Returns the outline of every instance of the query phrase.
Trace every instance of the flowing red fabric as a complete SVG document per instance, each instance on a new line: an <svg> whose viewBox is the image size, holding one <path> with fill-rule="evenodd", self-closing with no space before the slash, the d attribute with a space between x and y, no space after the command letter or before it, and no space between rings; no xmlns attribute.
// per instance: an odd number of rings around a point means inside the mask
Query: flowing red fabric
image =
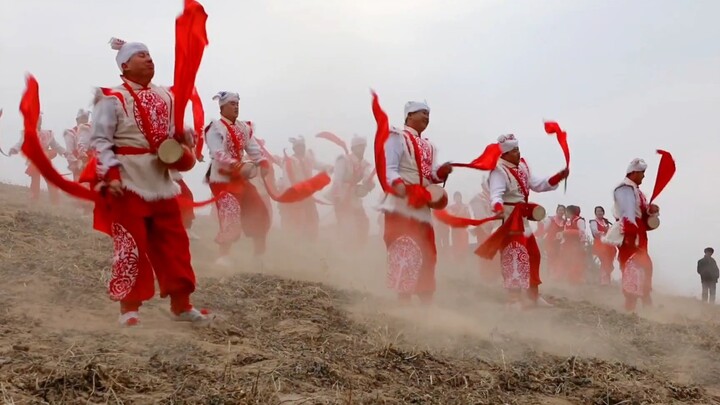
<svg viewBox="0 0 720 405"><path fill-rule="evenodd" d="M193 125L196 136L195 150L196 158L198 158L202 155L202 151L204 144L204 127L205 117L204 110L200 96L196 88L194 88L190 100L192 105Z"/></svg>
<svg viewBox="0 0 720 405"><path fill-rule="evenodd" d="M502 154L500 146L498 143L494 143L487 146L483 153L480 156L469 163L452 163L451 165L455 167L465 167L483 171L487 171L495 169L499 159Z"/></svg>
<svg viewBox="0 0 720 405"><path fill-rule="evenodd" d="M268 194L272 200L282 203L292 203L301 201L311 196L316 192L321 190L331 182L330 176L326 172L322 172L304 181L295 184L282 193L278 192L273 182L269 181L267 176L262 178Z"/></svg>
<svg viewBox="0 0 720 405"><path fill-rule="evenodd" d="M39 87L37 80L30 74L26 80L27 87L22 97L20 105L20 110L23 116L24 124L24 139L21 150L47 181L74 197L91 201L95 201L100 197L97 193L85 187L80 184L66 179L53 167L51 162L43 150L38 135L37 129L40 112Z"/></svg>
<svg viewBox="0 0 720 405"><path fill-rule="evenodd" d="M431 196L429 191L424 187L418 184L406 184L407 201L409 206L416 208L421 208L427 206L431 200Z"/></svg>
<svg viewBox="0 0 720 405"><path fill-rule="evenodd" d="M207 14L202 6L196 0L185 0L184 12L176 20L176 35L174 80L175 106L175 119L176 139L181 140L184 127L184 113L193 92L196 78L205 48L209 44L206 29Z"/></svg>
<svg viewBox="0 0 720 405"><path fill-rule="evenodd" d="M319 138L325 139L330 141L341 147L344 151L346 155L349 154L349 151L345 142L345 141L340 138L336 135L330 132L324 131L317 134L316 137Z"/></svg>
<svg viewBox="0 0 720 405"><path fill-rule="evenodd" d="M98 181L97 174L97 158L94 152L90 151L92 152L88 152L89 159L85 167L81 173L78 179L78 183L90 183L92 189L96 185Z"/></svg>
<svg viewBox="0 0 720 405"><path fill-rule="evenodd" d="M547 134L555 134L558 142L563 152L565 159L566 163L566 167L569 168L570 160L570 152L569 147L567 141L567 133L561 129L558 123L553 121L548 121L544 123L544 127Z"/></svg>
<svg viewBox="0 0 720 405"><path fill-rule="evenodd" d="M500 219L495 217L489 217L481 219L477 219L460 217L450 214L447 210L443 209L444 210L433 210L434 216L441 222L453 228L466 228L470 226L479 226L488 222Z"/></svg>
<svg viewBox="0 0 720 405"><path fill-rule="evenodd" d="M520 206L516 206L502 225L494 232L476 249L475 253L479 256L488 260L492 260L500 249L501 249L506 238L513 233L523 233L524 229L523 220L523 210Z"/></svg>
<svg viewBox="0 0 720 405"><path fill-rule="evenodd" d="M657 153L661 155L661 160L659 164L658 172L652 196L649 203L651 203L655 200L667 185L675 174L676 170L675 162L672 156L669 152L662 150L657 150Z"/></svg>
<svg viewBox="0 0 720 405"><path fill-rule="evenodd" d="M381 108L377 94L372 90L372 109L374 117L376 121L377 127L374 143L374 152L376 173L381 187L384 192L393 194L392 188L387 182L385 153L384 146L389 137L389 122L387 114Z"/></svg>
<svg viewBox="0 0 720 405"><path fill-rule="evenodd" d="M256 137L257 144L258 144L264 157L269 161L279 166L281 166L281 160L277 159L265 148L264 141L261 139Z"/></svg>

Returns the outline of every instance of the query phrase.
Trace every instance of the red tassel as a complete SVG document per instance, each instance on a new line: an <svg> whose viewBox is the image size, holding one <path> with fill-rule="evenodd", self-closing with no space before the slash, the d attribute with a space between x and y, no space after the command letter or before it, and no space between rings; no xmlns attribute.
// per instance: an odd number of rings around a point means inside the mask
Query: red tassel
<svg viewBox="0 0 720 405"><path fill-rule="evenodd" d="M498 161L502 153L499 143L494 143L487 146L483 153L476 159L469 163L452 163L452 166L459 167L465 167L483 171L487 171L495 169Z"/></svg>
<svg viewBox="0 0 720 405"><path fill-rule="evenodd" d="M183 137L185 108L192 95L196 78L205 48L209 44L206 29L207 14L202 6L196 0L186 0L184 11L176 20L176 35L174 81L173 89L175 96L175 124L176 136L180 141Z"/></svg>
<svg viewBox="0 0 720 405"><path fill-rule="evenodd" d="M441 222L453 228L466 228L472 226L479 226L488 222L500 219L495 216L481 219L477 219L458 217L451 214L446 210L434 210L434 216Z"/></svg>
<svg viewBox="0 0 720 405"><path fill-rule="evenodd" d="M345 142L345 141L340 138L336 135L330 132L324 131L317 134L316 137L319 138L325 139L330 141L341 147L346 155L349 154L349 151Z"/></svg>
<svg viewBox="0 0 720 405"><path fill-rule="evenodd" d="M309 197L329 184L331 180L329 176L326 172L322 172L304 181L296 183L281 194L277 192L275 185L268 181L268 177L263 177L263 180L269 195L272 200L282 203L292 203L301 201Z"/></svg>
<svg viewBox="0 0 720 405"><path fill-rule="evenodd" d="M672 156L669 152L662 150L657 150L657 153L661 155L661 160L659 164L657 176L652 196L649 203L651 203L655 200L667 185L675 174L676 170L675 162Z"/></svg>

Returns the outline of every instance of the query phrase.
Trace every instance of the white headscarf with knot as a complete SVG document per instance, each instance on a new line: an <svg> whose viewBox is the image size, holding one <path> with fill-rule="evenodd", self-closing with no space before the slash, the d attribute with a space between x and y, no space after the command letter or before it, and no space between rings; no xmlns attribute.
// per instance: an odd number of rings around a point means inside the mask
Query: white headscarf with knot
<svg viewBox="0 0 720 405"><path fill-rule="evenodd" d="M404 111L406 119L408 115L412 113L424 110L426 110L430 113L430 109L428 105L425 101L421 102L415 101L409 101L405 104Z"/></svg>
<svg viewBox="0 0 720 405"><path fill-rule="evenodd" d="M500 147L502 153L506 153L518 147L519 143L516 137L512 133L507 135L502 135L498 137L498 143Z"/></svg>
<svg viewBox="0 0 720 405"><path fill-rule="evenodd" d="M304 147L305 143L305 140L303 136L301 135L297 136L299 137L291 137L289 138L289 142L294 146L303 145Z"/></svg>
<svg viewBox="0 0 720 405"><path fill-rule="evenodd" d="M643 172L647 169L647 165L646 163L643 159L637 158L633 160L632 160L628 166L625 174L629 174L635 172Z"/></svg>
<svg viewBox="0 0 720 405"><path fill-rule="evenodd" d="M76 115L76 119L89 119L90 113L91 112L83 109L79 109Z"/></svg>
<svg viewBox="0 0 720 405"><path fill-rule="evenodd" d="M220 107L230 102L239 102L239 95L240 94L232 92L222 91L216 94L212 99L214 100L218 100L218 103Z"/></svg>
<svg viewBox="0 0 720 405"><path fill-rule="evenodd" d="M351 147L353 147L363 145L367 145L367 141L365 137L361 137L357 135L354 135L351 140Z"/></svg>
<svg viewBox="0 0 720 405"><path fill-rule="evenodd" d="M122 64L126 63L136 54L140 52L149 52L149 50L145 44L140 43L136 42L132 42L128 43L123 40L112 37L109 42L112 49L118 51L116 57L116 61L119 69L122 71Z"/></svg>

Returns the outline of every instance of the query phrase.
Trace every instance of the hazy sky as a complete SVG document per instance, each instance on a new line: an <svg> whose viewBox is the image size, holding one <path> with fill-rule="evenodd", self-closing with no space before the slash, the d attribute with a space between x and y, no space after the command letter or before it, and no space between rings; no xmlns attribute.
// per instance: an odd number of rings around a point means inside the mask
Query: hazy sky
<svg viewBox="0 0 720 405"><path fill-rule="evenodd" d="M289 136L303 134L308 138L325 129L349 139L354 132L372 138L375 126L370 109L370 87L379 92L381 103L396 125L401 124L403 103L412 99L427 100L431 107L431 124L426 134L438 145L442 160L469 161L501 133L515 133L520 139L522 152L536 174L552 174L564 165L556 140L543 133L542 119L556 119L569 134L572 160L568 191L533 196L551 211L556 203L578 203L589 218L595 205L611 206L613 187L622 179L626 165L634 157L644 157L649 164L646 192L651 193L658 161L655 149L662 148L674 153L678 168L676 177L657 202L662 208L662 227L651 235L651 254L655 260L657 287L674 286L676 291L695 294L700 287L694 264L706 246L720 247L720 194L714 181L720 165L714 158L720 145L717 111L720 106L720 1L714 0L411 0L205 0L210 41L197 81L209 119L217 117L217 108L210 98L219 90L238 91L241 96L241 119L252 120L271 151L281 154ZM181 8L181 0L75 0L69 3L52 0L4 1L0 15L0 105L6 112L0 123L0 144L6 150L17 141L21 123L17 108L27 71L39 79L45 128L55 130L59 142L63 129L73 126L77 108L88 108L93 87L119 84L115 55L107 43L111 36L147 43L156 62L156 84L171 84L174 46L174 20ZM28 185L22 158L1 159L0 181ZM482 174L466 170L456 172L448 183L450 191L477 192ZM207 164L202 164L186 177L198 200L210 194L201 180ZM329 161L337 150L325 141L309 138L309 145ZM54 163L65 171L65 161L57 158Z"/></svg>

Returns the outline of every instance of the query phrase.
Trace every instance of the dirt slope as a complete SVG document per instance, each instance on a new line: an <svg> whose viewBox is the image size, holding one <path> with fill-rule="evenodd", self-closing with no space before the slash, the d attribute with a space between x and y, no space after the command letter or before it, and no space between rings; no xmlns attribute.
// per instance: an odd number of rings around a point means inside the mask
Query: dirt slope
<svg viewBox="0 0 720 405"><path fill-rule="evenodd" d="M588 288L576 292L552 285L542 286L558 307L516 314L504 312L500 287L480 285L473 263L455 265L443 262L439 268L439 295L434 308L398 307L383 287L383 250L376 240L366 251L341 256L334 248L332 230L327 230L323 243L304 247L282 239L278 232L273 233L269 256L261 265L247 258L245 241L236 253L239 268L227 270L212 267L214 222L200 217L196 229L204 239L193 243L193 255L200 281L194 302L218 312L220 318L212 329L195 329L168 320L167 302L158 299L142 307L143 328L121 329L117 326L117 308L103 293L111 258L111 240L90 230L90 222L68 207L29 206L24 188L1 185L0 190L0 305L0 395L4 403L245 404L573 404L720 404L720 317L717 311L687 299L657 296L658 306L633 317L618 312L621 296L617 291Z"/></svg>

